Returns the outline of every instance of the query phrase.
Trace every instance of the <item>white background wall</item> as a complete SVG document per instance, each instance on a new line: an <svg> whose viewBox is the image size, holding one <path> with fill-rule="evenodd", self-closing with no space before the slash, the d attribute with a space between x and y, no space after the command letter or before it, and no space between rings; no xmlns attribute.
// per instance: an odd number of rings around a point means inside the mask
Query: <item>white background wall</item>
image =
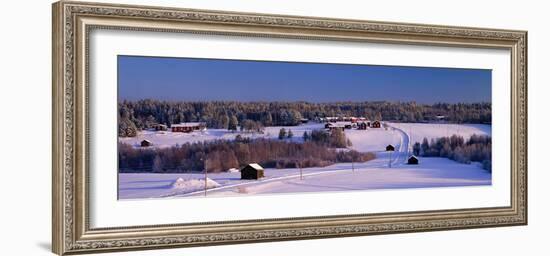
<svg viewBox="0 0 550 256"><path fill-rule="evenodd" d="M550 34L544 24L550 23L544 1L431 1L425 0L405 1L361 1L341 0L337 1L273 0L251 1L172 1L120 0L118 2L239 11L318 16L421 23L529 30L529 38L529 222L529 226L361 237L223 246L124 253L119 255L344 255L397 255L401 254L416 255L548 255L549 250L544 242L549 242L548 229L550 225L550 188L547 184L550 178L544 144L550 143L544 133L548 128L549 91L550 83L547 60L550 56ZM0 192L2 210L0 216L0 255L51 255L50 249L51 129L51 71L51 22L50 1L35 0L31 1L7 1L2 4L0 52L0 131L2 143L0 147Z"/></svg>

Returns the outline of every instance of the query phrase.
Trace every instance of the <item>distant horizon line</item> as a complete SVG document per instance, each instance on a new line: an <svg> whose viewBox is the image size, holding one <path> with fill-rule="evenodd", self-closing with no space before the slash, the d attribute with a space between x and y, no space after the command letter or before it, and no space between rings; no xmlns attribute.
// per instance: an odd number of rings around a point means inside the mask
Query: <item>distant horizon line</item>
<svg viewBox="0 0 550 256"><path fill-rule="evenodd" d="M426 103L418 102L413 100L409 101L389 100L372 100L356 101L352 100L344 101L321 101L317 102L304 100L294 100L296 101L280 100L267 101L263 100L253 101L229 100L183 100L163 99L145 98L140 99L119 99L117 103L121 103L125 101L131 102L142 101L156 101L176 103L179 102L197 103L208 102L225 102L232 103L236 102L241 103L307 103L316 104L339 103L412 103L425 105L446 104L492 104L492 101L463 102L440 102Z"/></svg>

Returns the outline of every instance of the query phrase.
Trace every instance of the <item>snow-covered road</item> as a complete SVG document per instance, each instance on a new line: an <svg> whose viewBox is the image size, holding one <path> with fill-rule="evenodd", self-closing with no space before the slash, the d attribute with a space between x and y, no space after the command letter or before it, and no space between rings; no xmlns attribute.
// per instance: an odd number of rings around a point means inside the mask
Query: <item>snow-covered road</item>
<svg viewBox="0 0 550 256"><path fill-rule="evenodd" d="M409 144L410 138L408 134L404 131L401 129L390 126L390 129L392 129L399 134L400 140L400 142L396 151L392 153L392 157L396 158L392 162L392 166L395 166L405 164L409 156L409 149L410 145Z"/></svg>
<svg viewBox="0 0 550 256"><path fill-rule="evenodd" d="M330 167L332 168L308 168L307 173L300 175L299 173L291 175L268 178L244 183L227 185L207 190L210 195L231 194L237 189L238 193L247 193L264 191L268 190L272 192L279 191L283 192L288 190L293 191L302 189L296 188L291 189L288 187L303 186L313 188L317 191L323 187L327 188L331 188L330 184L325 181L347 180L343 176L352 179L356 179L364 175L366 171L376 169L385 169L396 168L406 163L409 155L409 135L401 129L389 126L387 130L383 129L375 129L374 131L390 134L392 138L398 137L393 145L397 149L393 152L387 152L382 150L386 147L382 144L377 146L381 149L377 154L377 159L363 163L345 164L337 164ZM169 196L191 196L204 194L204 191L199 191L192 193L188 193L177 195L173 194ZM348 180L345 186L339 186L343 189L354 190L354 183ZM351 140L353 145L362 143L361 138L353 135ZM325 185L311 185L309 181L315 181L325 183ZM362 133L372 132L371 131L349 130L348 133L355 131ZM365 152L369 152L364 149L358 148L357 150Z"/></svg>

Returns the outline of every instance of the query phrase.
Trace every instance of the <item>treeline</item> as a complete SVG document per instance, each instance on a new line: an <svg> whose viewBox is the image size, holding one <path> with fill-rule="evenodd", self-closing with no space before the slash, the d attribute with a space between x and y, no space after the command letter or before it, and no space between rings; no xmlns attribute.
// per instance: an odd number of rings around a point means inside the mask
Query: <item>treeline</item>
<svg viewBox="0 0 550 256"><path fill-rule="evenodd" d="M134 125L137 129L149 128L156 123L169 125L184 122L205 122L207 127L229 129L236 127L246 120L258 121L264 126L292 126L300 124L302 119L314 120L323 117L346 116L366 117L372 120L381 120L403 122L425 122L436 121L438 116L445 116L446 121L454 123L491 123L491 103L465 103L451 104L447 103L427 104L418 104L414 102L345 102L323 103L295 102L246 102L224 101L184 102L175 102L146 99L137 101L122 101L118 103L119 115L119 130L131 129Z"/></svg>
<svg viewBox="0 0 550 256"><path fill-rule="evenodd" d="M345 137L344 131L337 129L328 132L321 130L312 130L309 134L306 130L303 135L303 139L305 142L310 141L329 147L338 148L345 148L352 145L351 141Z"/></svg>
<svg viewBox="0 0 550 256"><path fill-rule="evenodd" d="M312 141L301 143L264 139L251 140L247 138L239 138L234 141L221 140L180 145L167 148L135 148L128 144L120 143L118 152L119 172L144 172L167 173L177 173L191 171L203 171L206 160L209 173L225 171L231 168L238 168L254 162L258 163L265 168L294 168L321 167L340 162L364 162L375 158L374 153L361 153L353 150L345 151L333 149Z"/></svg>
<svg viewBox="0 0 550 256"><path fill-rule="evenodd" d="M482 168L492 172L491 156L492 148L491 137L484 135L477 135L473 134L467 141L461 136L454 135L450 137L444 137L433 139L429 142L425 137L421 143L416 142L413 146L413 154L425 157L444 157L462 163L470 164L472 162L478 162L482 164Z"/></svg>
<svg viewBox="0 0 550 256"><path fill-rule="evenodd" d="M310 141L322 145L329 147L338 148L345 148L349 146L352 146L352 142L348 139L347 139L343 130L336 129L331 131L328 131L320 129L316 129L309 132L305 131L302 136L304 142ZM278 136L279 140L289 139L295 137L291 129L281 128Z"/></svg>

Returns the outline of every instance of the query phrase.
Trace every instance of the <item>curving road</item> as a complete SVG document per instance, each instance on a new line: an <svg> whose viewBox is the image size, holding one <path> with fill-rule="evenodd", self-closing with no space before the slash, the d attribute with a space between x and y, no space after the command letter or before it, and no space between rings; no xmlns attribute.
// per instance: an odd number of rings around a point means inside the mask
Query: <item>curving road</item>
<svg viewBox="0 0 550 256"><path fill-rule="evenodd" d="M206 190L211 195L219 194L239 188L243 190L256 190L269 187L269 190L277 190L277 186L286 188L296 182L300 183L302 186L308 184L302 184L299 174L279 177L275 177L235 184L230 184ZM315 177L322 178L328 181L337 179L343 175L348 175L351 171L351 164L337 164L332 166L321 168L317 171L307 171L302 175L309 179ZM410 139L408 134L401 129L390 126L388 127L399 134L399 142L396 146L396 151L392 152L392 167L396 167L407 162ZM377 154L377 159L363 163L355 163L356 172L362 172L377 168L388 168L389 152L381 152ZM171 194L165 196L190 196L203 194L204 190L195 192L182 194ZM381 149L386 145L380 145Z"/></svg>
<svg viewBox="0 0 550 256"><path fill-rule="evenodd" d="M398 150L394 152L392 157L395 157L395 160L392 160L392 166L394 166L404 164L407 162L409 156L410 138L408 134L401 129L396 127L390 126L388 127L390 127L400 134L400 142Z"/></svg>

